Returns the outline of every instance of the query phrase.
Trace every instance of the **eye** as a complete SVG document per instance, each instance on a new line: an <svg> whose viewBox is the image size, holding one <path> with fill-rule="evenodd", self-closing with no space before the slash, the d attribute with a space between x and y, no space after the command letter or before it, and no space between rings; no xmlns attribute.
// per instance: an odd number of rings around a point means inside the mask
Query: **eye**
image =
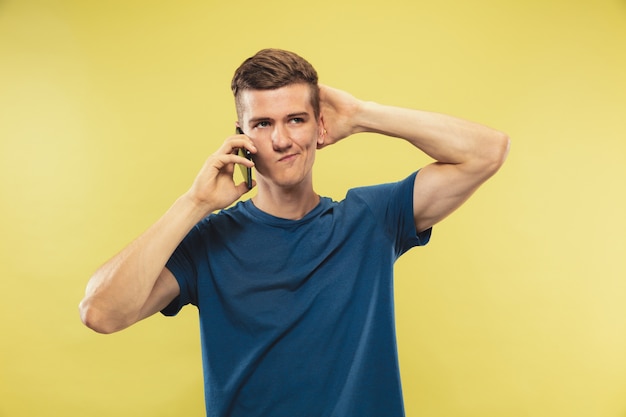
<svg viewBox="0 0 626 417"><path fill-rule="evenodd" d="M295 117L291 119L290 118L290 123L295 124L300 124L305 122L304 118L299 117Z"/></svg>
<svg viewBox="0 0 626 417"><path fill-rule="evenodd" d="M260 121L253 127L258 128L265 128L270 126L270 122L268 121Z"/></svg>

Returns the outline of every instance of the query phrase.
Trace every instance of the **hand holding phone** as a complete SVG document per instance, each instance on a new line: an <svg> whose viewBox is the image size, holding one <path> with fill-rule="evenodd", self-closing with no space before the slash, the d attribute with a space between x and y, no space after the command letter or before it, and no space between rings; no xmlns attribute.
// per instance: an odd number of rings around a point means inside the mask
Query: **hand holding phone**
<svg viewBox="0 0 626 417"><path fill-rule="evenodd" d="M243 165L239 165L241 171L245 181L248 189L252 189L252 169L249 167ZM251 153L245 148L240 148L238 151L238 155L247 159L251 161ZM239 134L244 134L241 128L237 127L235 131Z"/></svg>

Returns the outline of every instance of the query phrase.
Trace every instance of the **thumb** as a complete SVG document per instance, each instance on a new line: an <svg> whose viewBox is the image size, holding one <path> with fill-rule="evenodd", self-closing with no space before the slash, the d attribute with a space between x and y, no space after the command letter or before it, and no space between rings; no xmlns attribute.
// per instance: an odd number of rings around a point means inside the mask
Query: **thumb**
<svg viewBox="0 0 626 417"><path fill-rule="evenodd" d="M236 189L239 194L240 197L252 190L256 186L256 182L253 178L252 183L252 188L248 189L246 182L244 181L238 184L237 183Z"/></svg>

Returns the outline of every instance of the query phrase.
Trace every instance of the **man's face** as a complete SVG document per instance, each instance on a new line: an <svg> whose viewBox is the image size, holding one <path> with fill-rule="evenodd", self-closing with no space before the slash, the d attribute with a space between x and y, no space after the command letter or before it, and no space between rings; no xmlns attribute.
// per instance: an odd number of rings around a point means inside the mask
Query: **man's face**
<svg viewBox="0 0 626 417"><path fill-rule="evenodd" d="M313 108L310 102L310 87L305 84L292 84L278 89L270 90L245 90L240 93L241 119L239 123L245 134L251 138L257 148L258 152L253 156L259 184L265 182L288 188L301 185L311 184L311 173L317 146L321 138L321 123L315 117Z"/></svg>

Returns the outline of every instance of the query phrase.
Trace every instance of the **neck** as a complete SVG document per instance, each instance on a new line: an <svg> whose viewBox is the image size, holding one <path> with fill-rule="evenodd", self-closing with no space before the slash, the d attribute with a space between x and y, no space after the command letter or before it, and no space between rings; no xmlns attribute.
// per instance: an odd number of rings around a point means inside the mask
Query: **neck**
<svg viewBox="0 0 626 417"><path fill-rule="evenodd" d="M254 205L259 209L267 213L276 217L292 220L299 220L316 207L320 201L320 197L314 191L312 186L306 187L293 187L289 188L271 187L261 182L257 184L258 190L257 195L252 198Z"/></svg>

